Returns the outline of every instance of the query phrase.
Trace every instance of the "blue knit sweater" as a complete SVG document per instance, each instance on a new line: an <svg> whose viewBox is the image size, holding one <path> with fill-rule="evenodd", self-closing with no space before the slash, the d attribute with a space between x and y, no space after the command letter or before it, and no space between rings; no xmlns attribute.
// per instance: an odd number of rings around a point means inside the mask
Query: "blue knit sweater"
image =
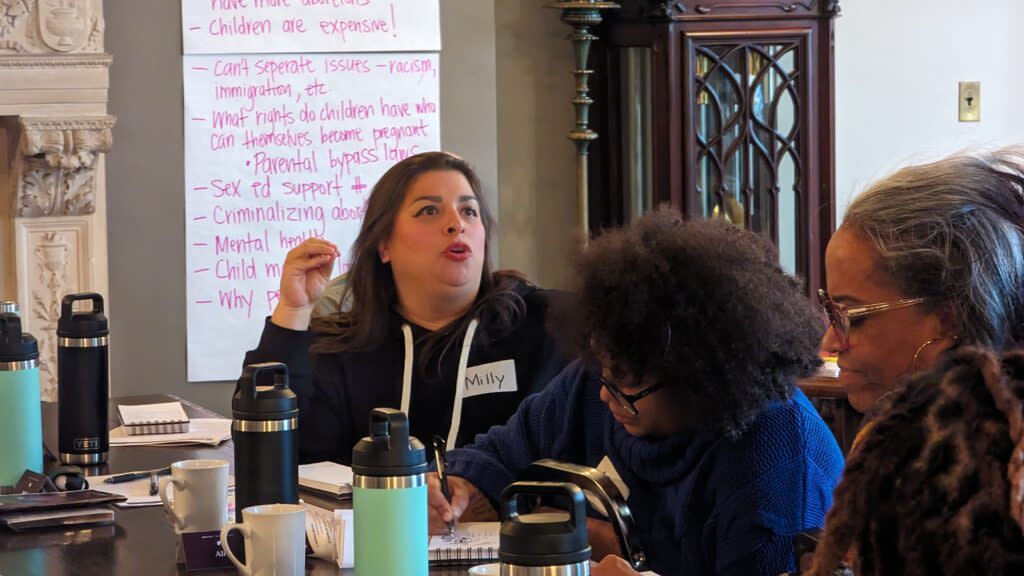
<svg viewBox="0 0 1024 576"><path fill-rule="evenodd" d="M594 467L607 456L630 490L628 503L652 570L663 576L729 574L774 576L794 568L793 535L822 525L843 466L843 458L833 436L805 396L798 390L791 401L771 404L738 440L731 440L704 429L657 440L633 437L618 424L599 397L600 379L577 362L568 366L545 390L527 398L506 425L493 427L465 448L449 452L449 473L468 479L496 503L503 488L513 481L533 460L550 458Z"/></svg>

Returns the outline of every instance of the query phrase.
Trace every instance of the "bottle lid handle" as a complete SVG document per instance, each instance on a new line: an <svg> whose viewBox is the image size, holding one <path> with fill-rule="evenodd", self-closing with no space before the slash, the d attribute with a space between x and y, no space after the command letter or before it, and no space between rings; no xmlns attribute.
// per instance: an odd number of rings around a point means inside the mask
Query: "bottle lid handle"
<svg viewBox="0 0 1024 576"><path fill-rule="evenodd" d="M565 523L571 531L577 530L581 522L585 525L586 517L584 492L577 485L567 482L529 481L519 481L511 484L503 491L501 498L501 520L519 522L518 503L518 497L526 495L533 496L555 495L568 497L571 503L568 522Z"/></svg>
<svg viewBox="0 0 1024 576"><path fill-rule="evenodd" d="M92 307L88 313L91 314L103 314L104 310L104 305L102 296L98 293L92 292L82 292L84 293L70 294L63 297L61 304L61 318L70 318L73 313L73 306L76 301L92 301Z"/></svg>
<svg viewBox="0 0 1024 576"><path fill-rule="evenodd" d="M21 321L20 317L14 314L5 313L0 315L0 338L7 343L16 344L22 341L22 334Z"/></svg>
<svg viewBox="0 0 1024 576"><path fill-rule="evenodd" d="M289 388L289 375L287 366L283 363L277 362L266 362L247 365L244 369L242 375L236 383L236 394L241 390L244 395L256 399L258 391L256 384L259 375L264 372L273 374L273 387L276 389L285 389Z"/></svg>
<svg viewBox="0 0 1024 576"><path fill-rule="evenodd" d="M391 408L376 408L371 411L370 418L370 435L374 440L384 439L390 451L394 447L408 447L409 441L408 419L405 413L399 410Z"/></svg>

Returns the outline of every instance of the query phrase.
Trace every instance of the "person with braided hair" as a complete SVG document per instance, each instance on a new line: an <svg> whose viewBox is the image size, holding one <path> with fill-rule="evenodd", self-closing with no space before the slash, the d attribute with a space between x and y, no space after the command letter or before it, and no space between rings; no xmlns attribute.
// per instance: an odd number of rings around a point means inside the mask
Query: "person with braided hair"
<svg viewBox="0 0 1024 576"><path fill-rule="evenodd" d="M871 186L849 206L843 223L829 242L826 253L827 290L819 291L819 299L831 324L822 342L822 349L836 355L840 371L839 381L853 407L870 416L879 399L897 388L903 377L934 365L945 351L964 345L979 345L1001 352L1024 338L1024 147L1011 147L991 152L955 155L929 164L906 167Z"/></svg>
<svg viewBox="0 0 1024 576"><path fill-rule="evenodd" d="M1024 351L1007 352L1003 357L972 345L948 354L933 370L915 375L900 389L881 401L874 425L864 436L856 453L849 459L809 575L826 576L836 573L844 558L850 555L856 576L933 576L975 574L998 575L1024 574Z"/></svg>

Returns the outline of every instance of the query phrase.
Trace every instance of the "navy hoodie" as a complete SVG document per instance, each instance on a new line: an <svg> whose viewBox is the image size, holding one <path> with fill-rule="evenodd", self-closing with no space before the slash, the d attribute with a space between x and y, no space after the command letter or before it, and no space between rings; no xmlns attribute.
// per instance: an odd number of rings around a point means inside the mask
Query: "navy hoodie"
<svg viewBox="0 0 1024 576"><path fill-rule="evenodd" d="M544 391L526 400L507 425L494 428L468 446L448 453L449 473L468 479L496 504L502 490L537 459L548 458L597 468L606 457L628 489L627 502L651 570L663 576L729 574L749 576L774 576L793 569L795 562L793 538L799 532L822 526L843 467L843 457L830 431L803 393L797 390L791 400L768 405L740 437L732 440L707 428L659 439L634 437L618 424L600 397L600 377L576 362L567 367Z"/></svg>
<svg viewBox="0 0 1024 576"><path fill-rule="evenodd" d="M349 465L353 445L368 433L369 411L378 407L401 408L406 347L402 326L409 324L413 344L429 332L391 312L386 336L379 346L367 351L311 355L308 351L316 336L312 331L297 331L275 326L268 317L258 347L246 354L245 364L273 361L284 362L289 368L291 386L299 400L300 462L332 460ZM520 284L515 291L525 300L525 313L513 330L493 342L481 342L478 335L470 346L462 393L461 414L454 445L461 446L495 425L505 423L527 396L542 389L569 362L546 327L550 306L566 294ZM433 434L448 438L456 405L456 383L464 334L460 335L442 358L439 372L435 364L422 375L415 357L412 361L409 417L411 434L428 446ZM514 363L514 375L510 374L508 361Z"/></svg>

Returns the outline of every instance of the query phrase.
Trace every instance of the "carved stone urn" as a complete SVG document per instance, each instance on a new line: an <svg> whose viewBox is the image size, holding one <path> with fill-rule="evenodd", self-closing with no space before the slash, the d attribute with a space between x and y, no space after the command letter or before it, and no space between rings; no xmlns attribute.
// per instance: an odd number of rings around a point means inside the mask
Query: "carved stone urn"
<svg viewBox="0 0 1024 576"><path fill-rule="evenodd" d="M76 8L67 4L50 9L50 16L46 21L46 27L48 31L58 37L58 45L61 47L70 47L73 45L72 38L76 36L83 31L84 25L84 21L80 19Z"/></svg>

